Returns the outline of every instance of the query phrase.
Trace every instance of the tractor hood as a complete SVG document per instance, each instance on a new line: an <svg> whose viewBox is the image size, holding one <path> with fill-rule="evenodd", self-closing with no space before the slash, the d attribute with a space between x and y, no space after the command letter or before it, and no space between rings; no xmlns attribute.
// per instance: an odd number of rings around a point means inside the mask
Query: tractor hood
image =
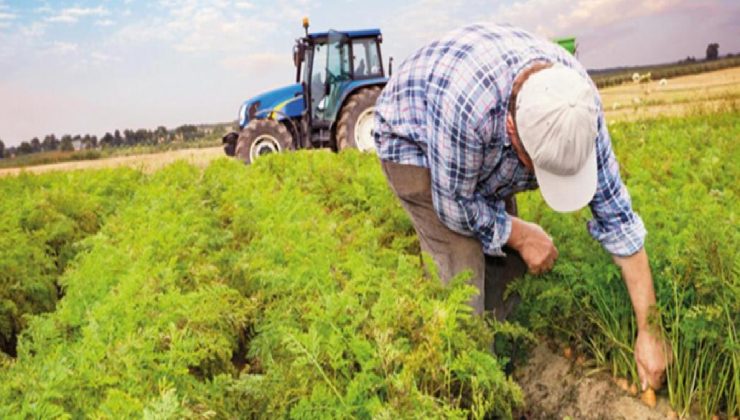
<svg viewBox="0 0 740 420"><path fill-rule="evenodd" d="M258 118L274 118L280 120L287 118L299 117L305 108L303 94L303 85L298 83L290 85L260 94L244 102L239 111L239 124L240 128L245 127L251 119Z"/></svg>

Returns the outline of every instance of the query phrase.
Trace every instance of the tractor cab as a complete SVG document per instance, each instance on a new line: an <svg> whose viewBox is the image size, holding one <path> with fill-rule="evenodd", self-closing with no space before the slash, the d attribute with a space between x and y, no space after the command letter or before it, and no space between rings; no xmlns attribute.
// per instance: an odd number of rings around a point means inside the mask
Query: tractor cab
<svg viewBox="0 0 740 420"><path fill-rule="evenodd" d="M382 35L378 29L308 33L308 19L303 20L305 36L297 39L293 51L293 61L296 71L295 83L254 97L244 102L239 112L239 132L229 133L223 140L227 154L237 156L249 163L260 155L296 149L329 147L337 151L349 148L357 148L364 151L374 151L374 141L372 135L375 101L387 79L382 60L381 49Z"/></svg>
<svg viewBox="0 0 740 420"><path fill-rule="evenodd" d="M307 110L315 130L315 140L322 143L330 142L331 127L336 120L338 112L347 94L361 87L385 84L386 80L382 62L380 45L382 38L379 30L363 30L359 31L312 33L297 41L296 47L297 55L297 82L301 82L301 72L303 76L302 82L306 92Z"/></svg>

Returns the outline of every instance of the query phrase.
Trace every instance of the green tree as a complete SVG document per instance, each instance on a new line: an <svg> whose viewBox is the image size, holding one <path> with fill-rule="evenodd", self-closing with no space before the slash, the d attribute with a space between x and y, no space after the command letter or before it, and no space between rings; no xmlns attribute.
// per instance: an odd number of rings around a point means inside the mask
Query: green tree
<svg viewBox="0 0 740 420"><path fill-rule="evenodd" d="M154 132L154 138L155 136L154 142L157 143L165 143L168 139L168 130L163 126L159 126Z"/></svg>
<svg viewBox="0 0 740 420"><path fill-rule="evenodd" d="M123 133L124 141L124 142L126 146L132 146L136 144L136 138L135 134L136 134L133 130L129 129L125 129Z"/></svg>
<svg viewBox="0 0 740 420"><path fill-rule="evenodd" d="M58 139L56 138L54 134L51 134L46 136L45 135L44 139L41 144L42 148L42 150L47 151L51 151L58 150L60 143Z"/></svg>
<svg viewBox="0 0 740 420"><path fill-rule="evenodd" d="M100 146L104 148L113 147L115 139L113 135L110 134L112 133L106 132L101 138L99 142Z"/></svg>
<svg viewBox="0 0 740 420"><path fill-rule="evenodd" d="M74 147L72 142L73 138L69 135L64 135L61 140L60 149L60 150L65 151L74 151Z"/></svg>
<svg viewBox="0 0 740 420"><path fill-rule="evenodd" d="M4 143L0 138L0 159L4 158L5 147Z"/></svg>
<svg viewBox="0 0 740 420"><path fill-rule="evenodd" d="M30 142L30 144L32 148L34 153L37 153L42 151L42 148L40 140L36 137L34 137Z"/></svg>
<svg viewBox="0 0 740 420"><path fill-rule="evenodd" d="M715 60L719 57L719 44L717 43L712 43L707 46L706 55L706 61Z"/></svg>
<svg viewBox="0 0 740 420"><path fill-rule="evenodd" d="M97 147L98 141L97 137L94 135L92 135L87 134L82 137L82 141L81 145L83 149L94 149Z"/></svg>
<svg viewBox="0 0 740 420"><path fill-rule="evenodd" d="M199 137L199 132L198 128L194 125L184 125L175 129L175 132L179 138L179 139L187 142L195 139Z"/></svg>
<svg viewBox="0 0 740 420"><path fill-rule="evenodd" d="M33 153L33 149L31 145L27 141L23 141L17 149L17 153L20 155L28 154Z"/></svg>
<svg viewBox="0 0 740 420"><path fill-rule="evenodd" d="M152 132L148 130L144 129L139 129L135 131L134 136L137 145L138 144L147 144L151 143L152 136Z"/></svg>

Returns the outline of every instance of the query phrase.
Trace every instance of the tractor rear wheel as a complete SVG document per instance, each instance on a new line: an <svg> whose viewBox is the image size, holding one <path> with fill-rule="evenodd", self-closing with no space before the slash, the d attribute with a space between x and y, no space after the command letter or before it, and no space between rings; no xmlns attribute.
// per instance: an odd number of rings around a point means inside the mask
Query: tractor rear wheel
<svg viewBox="0 0 740 420"><path fill-rule="evenodd" d="M376 101L381 91L381 87L373 86L375 87L366 88L352 95L342 109L336 132L337 146L338 151L344 150L348 148L355 148L365 152L375 152L375 145L373 136L374 118L374 110Z"/></svg>
<svg viewBox="0 0 740 420"><path fill-rule="evenodd" d="M240 133L235 152L236 157L248 164L252 163L261 156L272 153L279 153L284 151L293 149L292 136L285 126L277 121L270 119L254 119Z"/></svg>

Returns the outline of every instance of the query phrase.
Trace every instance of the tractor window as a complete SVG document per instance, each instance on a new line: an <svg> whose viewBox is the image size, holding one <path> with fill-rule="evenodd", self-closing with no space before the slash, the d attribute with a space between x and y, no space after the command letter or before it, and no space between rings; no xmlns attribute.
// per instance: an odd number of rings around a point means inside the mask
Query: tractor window
<svg viewBox="0 0 740 420"><path fill-rule="evenodd" d="M377 40L374 38L370 38L366 39L353 39L353 53L354 77L356 78L375 77L382 77L382 71L378 51Z"/></svg>
<svg viewBox="0 0 740 420"><path fill-rule="evenodd" d="M328 46L329 50L329 56L327 62L327 71L332 82L336 82L345 80L349 80L350 76L349 53L349 46L346 40L346 37L337 36L337 38L333 40L331 36Z"/></svg>
<svg viewBox="0 0 740 420"><path fill-rule="evenodd" d="M318 106L322 119L332 121L335 117L342 98L342 94L345 90L347 83L351 81L351 76L352 70L350 66L351 59L349 38L345 34L334 31L330 31L328 36L325 92L326 94L323 103Z"/></svg>
<svg viewBox="0 0 740 420"><path fill-rule="evenodd" d="M325 96L326 68L327 60L328 60L327 53L328 46L325 44L316 44L313 51L313 65L311 73L307 72L305 74L310 76L310 80L307 81L311 91L311 105L314 115L317 115L319 104ZM307 63L311 61L311 58L307 59Z"/></svg>

